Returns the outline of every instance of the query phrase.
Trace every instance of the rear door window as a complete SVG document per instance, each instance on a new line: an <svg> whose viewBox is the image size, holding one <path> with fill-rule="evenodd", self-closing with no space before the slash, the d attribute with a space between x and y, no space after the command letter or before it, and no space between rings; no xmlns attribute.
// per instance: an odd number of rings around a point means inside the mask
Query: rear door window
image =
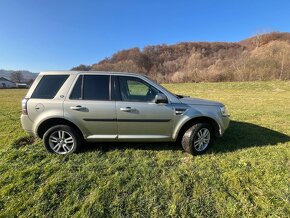
<svg viewBox="0 0 290 218"><path fill-rule="evenodd" d="M83 84L83 99L86 100L110 100L110 85L109 87L110 81L110 76L108 75L84 75Z"/></svg>
<svg viewBox="0 0 290 218"><path fill-rule="evenodd" d="M39 82L32 95L31 98L47 99L51 99L54 98L57 93L69 76L70 75L44 75Z"/></svg>
<svg viewBox="0 0 290 218"><path fill-rule="evenodd" d="M86 100L97 100L102 101L110 100L110 75L80 75L78 78L70 95L70 99L75 100L79 99Z"/></svg>

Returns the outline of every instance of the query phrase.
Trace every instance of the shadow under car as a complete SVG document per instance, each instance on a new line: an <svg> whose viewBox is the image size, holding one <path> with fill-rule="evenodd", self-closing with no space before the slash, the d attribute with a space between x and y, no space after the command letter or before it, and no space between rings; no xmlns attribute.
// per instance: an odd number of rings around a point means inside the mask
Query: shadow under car
<svg viewBox="0 0 290 218"><path fill-rule="evenodd" d="M280 143L290 142L290 136L271 129L254 124L245 122L237 121L231 121L230 126L222 137L215 140L214 141L212 146L207 153L214 153L231 152L236 150L248 148L253 147L260 147L272 145L276 145ZM89 143L80 151L83 152L94 150L100 150L106 152L112 150L123 150L127 149L148 150L153 150L157 151L164 150L183 150L180 143L160 143L120 142L101 142L97 143Z"/></svg>

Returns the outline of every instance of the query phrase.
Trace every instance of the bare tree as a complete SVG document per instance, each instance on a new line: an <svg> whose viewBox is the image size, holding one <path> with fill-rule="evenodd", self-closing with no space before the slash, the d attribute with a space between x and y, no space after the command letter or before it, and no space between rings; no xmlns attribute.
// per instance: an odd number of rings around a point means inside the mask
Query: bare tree
<svg viewBox="0 0 290 218"><path fill-rule="evenodd" d="M264 40L266 40L267 36L267 35L269 32L264 30L260 30L254 37L254 39L253 43L255 47L256 48L260 48L258 47L262 46Z"/></svg>
<svg viewBox="0 0 290 218"><path fill-rule="evenodd" d="M27 81L28 86L29 85L32 85L34 81L34 79L31 79Z"/></svg>
<svg viewBox="0 0 290 218"><path fill-rule="evenodd" d="M78 67L74 67L70 70L84 71L89 71L91 68L91 66L89 66L81 64L82 65L76 66Z"/></svg>
<svg viewBox="0 0 290 218"><path fill-rule="evenodd" d="M284 69L285 54L285 52L282 51L281 54L282 52L282 56L281 67L279 79L282 80L282 76Z"/></svg>
<svg viewBox="0 0 290 218"><path fill-rule="evenodd" d="M23 75L21 71L16 71L12 73L11 72L11 77L10 77L13 82L15 82L19 83L23 81Z"/></svg>

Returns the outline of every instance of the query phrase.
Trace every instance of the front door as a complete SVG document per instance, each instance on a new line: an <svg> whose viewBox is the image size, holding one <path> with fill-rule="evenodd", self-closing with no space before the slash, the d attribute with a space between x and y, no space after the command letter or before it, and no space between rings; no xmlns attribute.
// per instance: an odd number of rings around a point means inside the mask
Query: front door
<svg viewBox="0 0 290 218"><path fill-rule="evenodd" d="M70 95L64 102L64 115L66 119L70 120L76 124L84 132L86 137L88 141L94 141L107 139L110 140L117 140L116 102L111 99L110 82L111 84L110 75L80 75L78 78Z"/></svg>
<svg viewBox="0 0 290 218"><path fill-rule="evenodd" d="M116 102L116 107L118 127L118 140L145 141L166 141L171 138L173 123L173 111L172 106L168 103L156 104L154 100L156 95L160 91L146 82L139 78L130 76L118 76L117 81L116 92L120 94L119 98Z"/></svg>

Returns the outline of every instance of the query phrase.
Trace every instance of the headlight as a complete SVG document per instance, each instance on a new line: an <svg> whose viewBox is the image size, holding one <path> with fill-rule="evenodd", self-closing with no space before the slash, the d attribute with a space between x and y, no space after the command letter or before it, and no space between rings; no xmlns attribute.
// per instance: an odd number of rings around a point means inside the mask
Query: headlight
<svg viewBox="0 0 290 218"><path fill-rule="evenodd" d="M220 107L221 113L223 116L230 116L226 107L227 106L222 106Z"/></svg>

